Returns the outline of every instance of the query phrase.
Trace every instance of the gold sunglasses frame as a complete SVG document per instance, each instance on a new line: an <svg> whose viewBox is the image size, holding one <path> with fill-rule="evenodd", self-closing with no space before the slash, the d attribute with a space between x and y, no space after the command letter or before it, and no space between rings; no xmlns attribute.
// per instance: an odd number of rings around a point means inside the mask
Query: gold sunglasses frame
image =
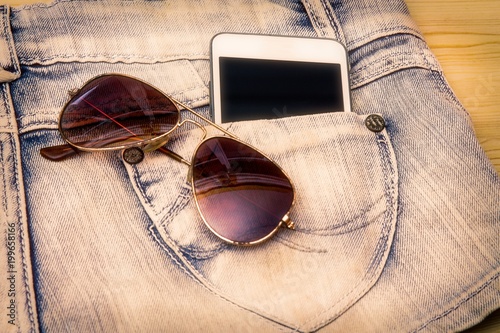
<svg viewBox="0 0 500 333"><path fill-rule="evenodd" d="M283 169L263 152L241 140L235 135L193 110L187 105L168 95L156 87L138 78L132 76L116 73L108 73L96 76L85 82L81 88L70 91L70 98L64 105L58 119L58 129L66 144L41 148L40 153L46 158L55 161L61 160L79 151L95 152L108 151L126 150L130 148L139 148L144 152L148 152L158 150L177 161L187 165L189 168L187 179L191 185L193 194L198 212L204 223L212 233L225 242L233 245L244 246L249 246L259 244L271 238L281 227L285 227L289 229L295 229L295 223L289 218L289 213L295 202L295 188L291 179ZM275 228L267 235L255 241L249 242L237 242L226 238L215 231L206 220L200 208L194 185L193 166L196 153L203 143L209 139L221 137L225 139L225 136L212 136L206 138L207 131L202 124L190 119L185 119L181 121L181 112L179 106L186 110L191 114L217 129L231 139L254 150L276 165L287 178L291 184L293 196L292 202L288 211L280 220ZM95 148L82 147L75 144L65 137L62 128L62 118L66 108L73 100L74 97L88 84L98 79L107 76L119 76L135 80L154 89L173 103L178 113L177 123L167 132L157 137L150 139L113 147ZM191 158L191 162L164 146L168 141L171 134L186 123L190 123L200 128L204 133L202 140L197 146L194 151ZM50 158L58 153L59 158Z"/></svg>

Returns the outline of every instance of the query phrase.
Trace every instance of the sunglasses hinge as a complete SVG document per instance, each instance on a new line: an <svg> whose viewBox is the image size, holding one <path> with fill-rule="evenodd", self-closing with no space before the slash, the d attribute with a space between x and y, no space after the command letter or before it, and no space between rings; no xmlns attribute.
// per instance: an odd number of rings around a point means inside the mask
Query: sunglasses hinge
<svg viewBox="0 0 500 333"><path fill-rule="evenodd" d="M72 98L77 95L80 90L79 88L73 88L68 90L68 94L70 97L71 98Z"/></svg>
<svg viewBox="0 0 500 333"><path fill-rule="evenodd" d="M281 221L282 223L286 228L294 230L295 228L295 223L289 218L288 214L284 216Z"/></svg>

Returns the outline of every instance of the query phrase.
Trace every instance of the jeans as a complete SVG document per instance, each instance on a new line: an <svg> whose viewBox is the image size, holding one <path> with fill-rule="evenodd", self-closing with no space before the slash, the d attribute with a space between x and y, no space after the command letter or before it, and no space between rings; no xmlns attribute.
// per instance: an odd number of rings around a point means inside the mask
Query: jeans
<svg viewBox="0 0 500 333"><path fill-rule="evenodd" d="M35 5L18 8L0 7L0 37L0 86L1 232L0 332L310 332L373 332L458 331L476 323L500 306L500 180L475 138L469 116L450 89L437 62L401 0L209 1L58 1L48 5ZM147 153L144 161L134 166L123 162L120 152L82 153L58 163L41 158L40 148L64 143L57 129L60 110L69 97L67 91L102 73L123 73L145 80L204 115L209 116L209 45L212 35L224 31L334 38L345 44L349 52L353 113L335 113L242 122L226 124L230 131L273 158L293 180L297 198L290 214L297 230L281 230L268 242L248 249L225 244L208 231L197 211L190 185L186 182L187 167L156 152ZM168 147L188 158L200 139L199 129L192 128L175 135ZM369 114L381 114L387 125L380 133L368 130L364 122Z"/></svg>

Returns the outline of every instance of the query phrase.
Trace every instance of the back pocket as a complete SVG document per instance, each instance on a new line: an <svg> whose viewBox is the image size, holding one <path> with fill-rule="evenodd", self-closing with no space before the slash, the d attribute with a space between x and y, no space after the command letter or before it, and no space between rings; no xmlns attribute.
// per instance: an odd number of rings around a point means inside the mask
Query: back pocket
<svg viewBox="0 0 500 333"><path fill-rule="evenodd" d="M308 116L234 123L230 125L230 131L266 154L280 165L290 177L295 187L296 199L289 216L296 224L296 230L281 229L269 242L252 247L237 247L223 243L207 229L198 213L186 176L188 168L162 156L154 155L147 161L127 168L137 194L149 212L162 245L170 247L179 257L184 267L205 286L228 301L289 328L308 331L317 329L331 322L358 300L374 285L381 273L387 259L395 228L397 207L397 174L395 157L387 131L371 132L365 125L366 117L351 113L334 113ZM198 139L194 132L182 134L176 143L187 156L192 153Z"/></svg>

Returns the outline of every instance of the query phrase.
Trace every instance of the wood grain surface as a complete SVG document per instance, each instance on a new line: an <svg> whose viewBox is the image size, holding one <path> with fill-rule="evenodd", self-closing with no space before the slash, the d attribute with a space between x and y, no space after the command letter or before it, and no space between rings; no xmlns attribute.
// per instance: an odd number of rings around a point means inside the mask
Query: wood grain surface
<svg viewBox="0 0 500 333"><path fill-rule="evenodd" d="M419 26L424 35L427 42L440 62L448 82L470 115L479 141L496 170L500 175L500 0L406 0L412 16ZM500 311L497 311L479 325L467 331L479 333L492 332L500 332ZM39 2L49 3L51 1L23 0L0 0L0 3L15 6Z"/></svg>

